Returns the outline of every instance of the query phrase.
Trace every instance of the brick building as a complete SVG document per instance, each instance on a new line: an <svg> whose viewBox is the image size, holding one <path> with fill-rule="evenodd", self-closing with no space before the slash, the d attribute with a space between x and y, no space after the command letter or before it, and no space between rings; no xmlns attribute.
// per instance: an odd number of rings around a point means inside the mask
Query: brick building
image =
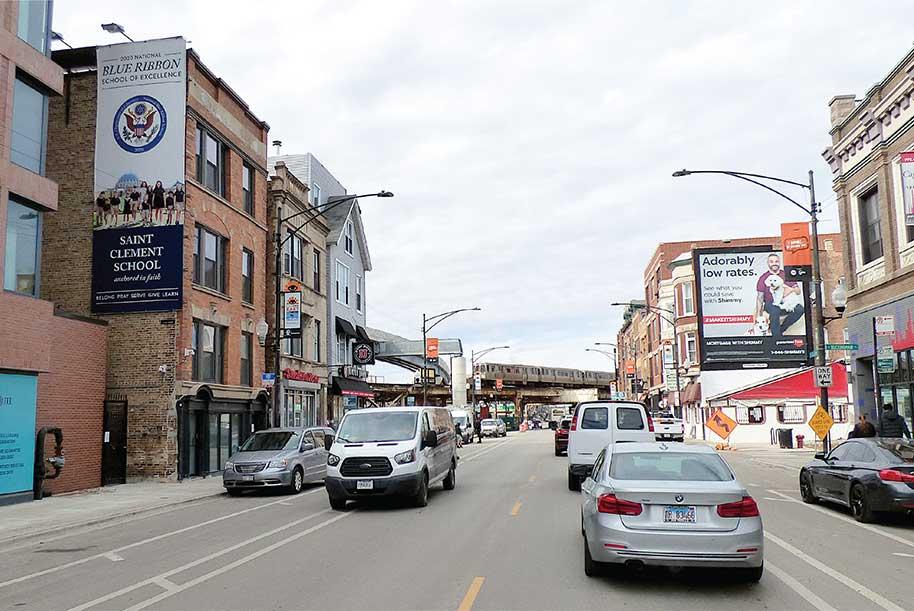
<svg viewBox="0 0 914 611"><path fill-rule="evenodd" d="M47 225L55 221L58 208L58 185L47 172L47 109L49 99L59 96L64 89L63 70L50 60L51 2L0 2L0 254L0 273L4 279L0 296L0 426L0 502L31 498L35 429L51 425L63 429L66 464L61 476L46 486L50 491L62 492L98 486L101 482L102 440L102 405L104 398L106 328L103 321L92 321L71 314L49 300L48 281L40 270L49 249L45 235ZM48 442L46 454L53 448Z"/></svg>
<svg viewBox="0 0 914 611"><path fill-rule="evenodd" d="M860 345L852 362L852 376L860 390L856 395L856 406L876 423L878 417L877 404L892 402L910 425L914 425L914 380L912 359L914 347L914 214L911 208L914 197L914 163L902 161L902 154L914 152L914 52L913 48L859 100L855 95L838 95L829 102L831 121L831 145L822 153L831 168L842 231L848 300L846 315L849 340ZM882 372L874 372L874 317L893 317L894 335L879 342L879 348L886 350Z"/></svg>
<svg viewBox="0 0 914 611"><path fill-rule="evenodd" d="M277 161L271 170L268 191L269 227L275 227L278 217L287 218L300 214L297 218L283 222L282 277L283 289L290 283L296 283L301 289L301 337L283 339L281 343L279 394L279 422L285 426L309 426L322 425L333 416L327 414L328 396L328 317L327 298L328 284L325 279L325 270L328 260L326 245L329 228L326 217L314 212L308 186L294 175L283 161ZM271 241L268 248L267 270L267 296L275 295L275 243ZM267 350L267 369L274 369L275 353L271 344ZM267 319L271 328L277 329L275 308L268 308Z"/></svg>
<svg viewBox="0 0 914 611"><path fill-rule="evenodd" d="M123 468L108 474L109 482L148 477L173 478L220 471L226 458L255 429L267 426L269 398L260 385L265 353L254 332L266 315L267 181L266 161L268 125L253 114L241 97L202 63L193 49L186 50L186 117L183 129L186 198L183 229L182 303L179 310L97 315L108 323L109 333L105 410L111 419L123 421L126 449L122 451ZM82 315L92 315L93 189L97 97L96 47L55 51L51 57L67 72L62 88L63 96L50 102L48 172L61 185L59 215L46 225L46 241L52 246L41 262L49 298Z"/></svg>

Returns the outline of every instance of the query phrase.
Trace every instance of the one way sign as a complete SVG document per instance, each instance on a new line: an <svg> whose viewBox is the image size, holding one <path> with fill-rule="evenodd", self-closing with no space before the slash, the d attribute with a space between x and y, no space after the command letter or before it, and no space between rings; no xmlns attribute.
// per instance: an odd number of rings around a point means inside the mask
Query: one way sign
<svg viewBox="0 0 914 611"><path fill-rule="evenodd" d="M815 367L816 387L830 387L832 384L832 370L830 366Z"/></svg>

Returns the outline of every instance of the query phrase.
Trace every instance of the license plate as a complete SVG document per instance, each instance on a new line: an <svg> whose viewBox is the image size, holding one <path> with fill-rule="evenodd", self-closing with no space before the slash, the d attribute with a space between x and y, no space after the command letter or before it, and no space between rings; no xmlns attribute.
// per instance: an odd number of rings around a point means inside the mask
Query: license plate
<svg viewBox="0 0 914 611"><path fill-rule="evenodd" d="M252 475L243 475L242 478L243 481L252 481L254 480L254 476Z"/></svg>
<svg viewBox="0 0 914 611"><path fill-rule="evenodd" d="M358 480L356 485L357 490L373 490L373 480Z"/></svg>
<svg viewBox="0 0 914 611"><path fill-rule="evenodd" d="M695 506L667 506L664 510L664 522L669 523L695 523Z"/></svg>

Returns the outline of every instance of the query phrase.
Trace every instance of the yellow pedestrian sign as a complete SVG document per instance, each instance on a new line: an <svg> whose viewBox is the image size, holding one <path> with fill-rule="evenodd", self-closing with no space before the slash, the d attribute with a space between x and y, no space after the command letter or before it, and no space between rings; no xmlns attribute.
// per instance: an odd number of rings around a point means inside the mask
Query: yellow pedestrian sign
<svg viewBox="0 0 914 611"><path fill-rule="evenodd" d="M826 410L819 406L809 421L809 425L815 432L820 439L824 439L827 435L834 423L833 418L828 414Z"/></svg>

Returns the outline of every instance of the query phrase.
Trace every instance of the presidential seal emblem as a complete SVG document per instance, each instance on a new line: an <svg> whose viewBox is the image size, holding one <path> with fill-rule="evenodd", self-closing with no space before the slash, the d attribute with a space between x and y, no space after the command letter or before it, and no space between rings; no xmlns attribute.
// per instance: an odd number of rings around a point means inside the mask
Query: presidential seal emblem
<svg viewBox="0 0 914 611"><path fill-rule="evenodd" d="M167 126L167 116L163 105L153 97L146 95L138 95L127 100L118 108L113 121L113 135L115 140L121 148L131 153L144 153L155 147L161 140L165 133Z"/></svg>

